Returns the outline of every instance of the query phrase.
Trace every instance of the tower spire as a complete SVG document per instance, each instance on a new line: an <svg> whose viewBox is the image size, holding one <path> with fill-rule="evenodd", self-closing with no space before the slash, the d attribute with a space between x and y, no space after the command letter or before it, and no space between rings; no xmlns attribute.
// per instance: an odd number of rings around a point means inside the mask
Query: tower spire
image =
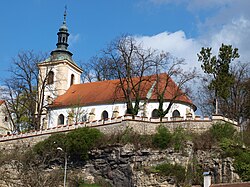
<svg viewBox="0 0 250 187"><path fill-rule="evenodd" d="M51 54L53 57L54 58L60 58L68 56L71 60L71 56L74 55L69 51L67 49L69 45L68 42L69 33L68 32L68 28L66 24L67 8L67 6L65 6L63 21L63 22L57 34L58 36L58 40L56 45L57 47L53 52L52 50Z"/></svg>

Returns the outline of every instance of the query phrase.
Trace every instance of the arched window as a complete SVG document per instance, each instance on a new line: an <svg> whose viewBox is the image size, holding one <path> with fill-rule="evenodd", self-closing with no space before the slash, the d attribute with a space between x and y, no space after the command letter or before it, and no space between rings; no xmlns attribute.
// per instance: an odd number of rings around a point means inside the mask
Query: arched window
<svg viewBox="0 0 250 187"><path fill-rule="evenodd" d="M172 114L172 117L180 117L180 112L178 110L174 110Z"/></svg>
<svg viewBox="0 0 250 187"><path fill-rule="evenodd" d="M108 113L105 109L102 113L102 118L103 120L108 119Z"/></svg>
<svg viewBox="0 0 250 187"><path fill-rule="evenodd" d="M155 108L152 112L151 116L153 117L151 118L159 118L158 110L156 109Z"/></svg>
<svg viewBox="0 0 250 187"><path fill-rule="evenodd" d="M64 115L62 114L61 113L58 117L58 125L63 125L64 123Z"/></svg>
<svg viewBox="0 0 250 187"><path fill-rule="evenodd" d="M47 84L53 84L54 82L54 72L53 71L49 71L48 75Z"/></svg>
<svg viewBox="0 0 250 187"><path fill-rule="evenodd" d="M74 74L71 74L71 77L70 86L74 84Z"/></svg>
<svg viewBox="0 0 250 187"><path fill-rule="evenodd" d="M42 118L42 128L45 128L45 122L46 118Z"/></svg>
<svg viewBox="0 0 250 187"><path fill-rule="evenodd" d="M83 114L82 118L82 122L86 122L87 120L87 114Z"/></svg>

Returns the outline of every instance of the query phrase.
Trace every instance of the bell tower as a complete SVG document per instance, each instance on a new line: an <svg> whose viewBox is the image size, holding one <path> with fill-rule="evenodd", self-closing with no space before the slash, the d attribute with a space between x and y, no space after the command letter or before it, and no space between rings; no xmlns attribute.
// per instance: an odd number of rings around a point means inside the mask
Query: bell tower
<svg viewBox="0 0 250 187"><path fill-rule="evenodd" d="M80 84L80 76L83 70L76 64L72 58L72 53L68 49L69 44L68 43L68 39L70 34L68 32L68 28L66 23L66 19L67 13L65 7L64 17L63 22L57 33L57 40L56 49L51 52L49 58L42 62L38 64L40 77L40 90L44 90L44 100L46 105L51 103L54 99L60 95L64 94L69 87L73 84ZM44 86L44 89L41 87Z"/></svg>

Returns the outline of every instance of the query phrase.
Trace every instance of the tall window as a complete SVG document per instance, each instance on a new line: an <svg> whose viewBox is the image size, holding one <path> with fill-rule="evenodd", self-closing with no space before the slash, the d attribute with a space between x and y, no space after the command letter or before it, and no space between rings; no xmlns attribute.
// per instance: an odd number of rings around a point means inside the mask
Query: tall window
<svg viewBox="0 0 250 187"><path fill-rule="evenodd" d="M105 109L102 113L102 118L103 120L108 119L108 113Z"/></svg>
<svg viewBox="0 0 250 187"><path fill-rule="evenodd" d="M63 125L64 123L64 115L62 114L61 113L58 117L58 125Z"/></svg>
<svg viewBox="0 0 250 187"><path fill-rule="evenodd" d="M82 122L86 122L87 120L87 114L84 114L82 117Z"/></svg>
<svg viewBox="0 0 250 187"><path fill-rule="evenodd" d="M71 74L71 79L70 86L74 84L74 74Z"/></svg>
<svg viewBox="0 0 250 187"><path fill-rule="evenodd" d="M150 115L154 118L159 118L158 110L156 109L155 108L152 112L152 115Z"/></svg>
<svg viewBox="0 0 250 187"><path fill-rule="evenodd" d="M172 114L172 117L180 117L180 112L178 110L174 110Z"/></svg>
<svg viewBox="0 0 250 187"><path fill-rule="evenodd" d="M47 84L53 84L54 82L54 72L53 71L49 71L48 75Z"/></svg>

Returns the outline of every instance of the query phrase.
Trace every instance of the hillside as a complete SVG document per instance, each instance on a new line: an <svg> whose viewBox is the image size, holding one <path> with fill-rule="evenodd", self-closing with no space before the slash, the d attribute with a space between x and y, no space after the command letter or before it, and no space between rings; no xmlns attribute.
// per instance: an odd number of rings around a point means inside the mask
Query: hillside
<svg viewBox="0 0 250 187"><path fill-rule="evenodd" d="M160 126L157 133L153 135L139 135L130 128L120 133L105 135L96 129L86 128L80 128L66 134L62 133L50 136L32 147L28 147L24 144L20 144L10 149L1 150L0 161L0 186L54 186L62 186L64 178L64 160L66 155L67 161L67 186L113 186L117 187L142 186L182 186L201 185L203 180L202 172L207 171L211 171L213 175L212 178L212 183L250 181L250 163L249 136L242 142L240 134L230 124L224 123L222 124L218 123L213 125L209 130L201 134L191 133L180 128L178 128L171 132L163 126Z"/></svg>

